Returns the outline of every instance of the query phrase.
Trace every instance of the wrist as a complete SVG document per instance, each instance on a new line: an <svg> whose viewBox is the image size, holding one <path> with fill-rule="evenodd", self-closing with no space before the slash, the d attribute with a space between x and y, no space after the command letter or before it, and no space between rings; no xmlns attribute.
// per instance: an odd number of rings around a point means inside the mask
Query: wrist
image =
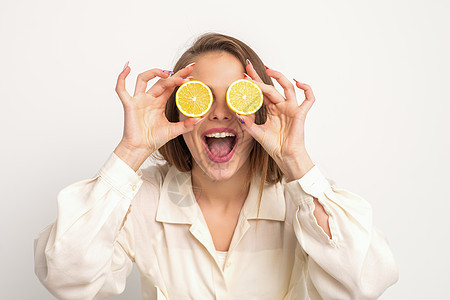
<svg viewBox="0 0 450 300"><path fill-rule="evenodd" d="M148 150L130 147L126 145L121 141L117 147L115 148L114 153L123 161L129 166L136 172L139 168L151 154Z"/></svg>
<svg viewBox="0 0 450 300"><path fill-rule="evenodd" d="M285 173L288 182L291 181L300 179L314 167L314 164L308 153L305 150L298 153L290 159L287 160L287 164L285 164Z"/></svg>

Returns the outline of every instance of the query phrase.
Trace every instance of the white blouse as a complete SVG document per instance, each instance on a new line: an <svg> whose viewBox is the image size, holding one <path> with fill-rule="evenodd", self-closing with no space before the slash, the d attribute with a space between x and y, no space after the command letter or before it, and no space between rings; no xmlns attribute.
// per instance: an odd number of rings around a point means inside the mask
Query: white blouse
<svg viewBox="0 0 450 300"><path fill-rule="evenodd" d="M226 251L216 251L217 259L218 263L222 270L224 269L225 263L225 262L227 255L228 252Z"/></svg>
<svg viewBox="0 0 450 300"><path fill-rule="evenodd" d="M326 179L316 165L299 180L265 186L258 218L257 214L259 178L253 178L226 256L216 252L210 232L192 191L190 172L179 172L174 166L153 166L135 172L113 152L94 178L71 184L58 193L58 216L56 222L43 230L35 239L35 273L52 294L61 299L101 299L123 292L134 261L141 274L142 299L256 299L261 300L296 299L375 299L399 279L397 268L384 234L372 226L372 212L370 204L359 196L335 186L333 181ZM328 215L332 239L328 236L315 220L313 197L318 198Z"/></svg>

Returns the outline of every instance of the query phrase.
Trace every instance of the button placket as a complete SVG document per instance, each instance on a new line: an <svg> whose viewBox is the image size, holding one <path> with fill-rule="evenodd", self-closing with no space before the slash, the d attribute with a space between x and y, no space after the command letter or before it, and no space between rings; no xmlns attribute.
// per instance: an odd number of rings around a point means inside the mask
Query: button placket
<svg viewBox="0 0 450 300"><path fill-rule="evenodd" d="M232 263L229 259L226 263L225 268L228 269L231 267Z"/></svg>

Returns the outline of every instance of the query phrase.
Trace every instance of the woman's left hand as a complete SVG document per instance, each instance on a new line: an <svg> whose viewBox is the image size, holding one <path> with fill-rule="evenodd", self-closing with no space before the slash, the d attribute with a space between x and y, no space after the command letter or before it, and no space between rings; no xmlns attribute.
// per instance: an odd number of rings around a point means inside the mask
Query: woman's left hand
<svg viewBox="0 0 450 300"><path fill-rule="evenodd" d="M275 161L289 181L299 179L311 169L314 165L305 148L304 135L304 127L306 116L315 100L313 92L310 86L296 81L296 86L304 91L305 99L301 105L298 106L294 85L281 73L271 69L266 70L267 75L275 79L280 84L284 91L284 97L276 90L274 86L265 84L258 75L251 64L247 63L246 70L251 80L261 88L264 96L264 100L268 113L266 122L261 125L256 125L249 116L238 115L245 122L240 126L256 139Z"/></svg>

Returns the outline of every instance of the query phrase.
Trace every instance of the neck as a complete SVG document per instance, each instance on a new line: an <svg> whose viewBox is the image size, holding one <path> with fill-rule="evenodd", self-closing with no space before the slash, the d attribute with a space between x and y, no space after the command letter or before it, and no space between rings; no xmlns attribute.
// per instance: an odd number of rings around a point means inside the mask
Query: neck
<svg viewBox="0 0 450 300"><path fill-rule="evenodd" d="M250 185L248 181L248 176L249 164L246 164L239 169L232 177L224 180L215 180L211 178L205 173L201 169L198 165L195 165L192 170L192 179L193 191L197 201L207 205L225 209L236 204L243 204L248 194Z"/></svg>

